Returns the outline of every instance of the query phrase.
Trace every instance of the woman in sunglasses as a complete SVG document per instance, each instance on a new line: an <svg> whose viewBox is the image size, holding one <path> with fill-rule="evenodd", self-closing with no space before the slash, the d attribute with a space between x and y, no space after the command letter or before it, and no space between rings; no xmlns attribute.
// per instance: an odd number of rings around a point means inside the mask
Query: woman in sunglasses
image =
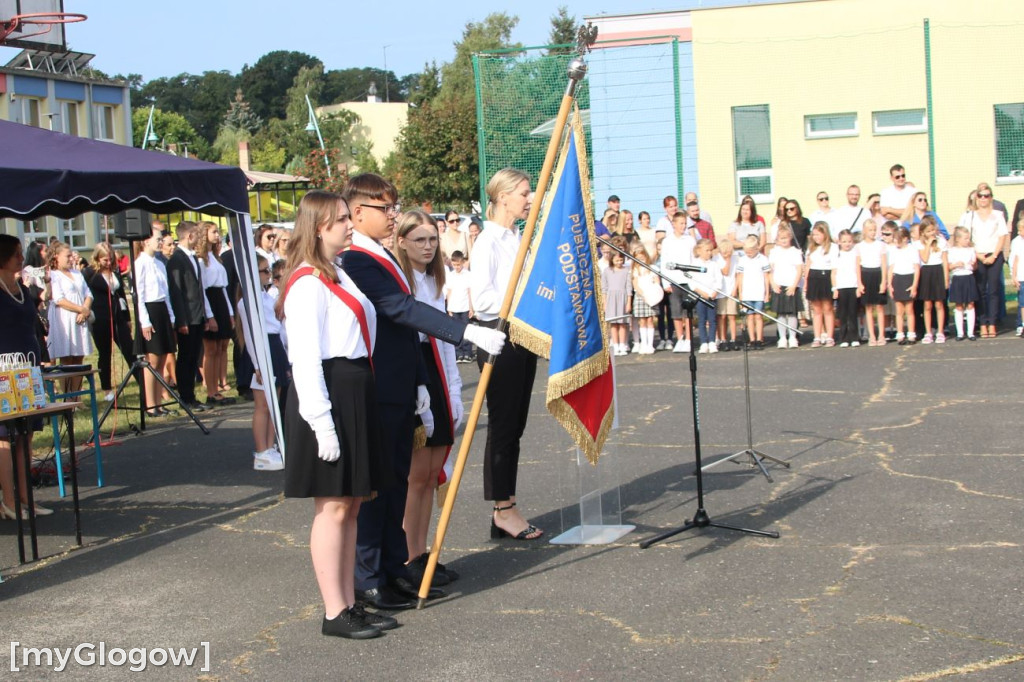
<svg viewBox="0 0 1024 682"><path fill-rule="evenodd" d="M454 252L459 251L464 254L469 254L469 245L467 234L458 229L462 221L459 213L450 209L445 215L444 222L444 230L440 229L441 222L438 223L440 248L446 266L451 268L451 256Z"/></svg>
<svg viewBox="0 0 1024 682"><path fill-rule="evenodd" d="M805 252L807 247L808 237L811 230L812 226L809 220L803 216L801 207L796 199L789 199L785 205L785 213L784 224L789 227L793 235L794 246Z"/></svg>
<svg viewBox="0 0 1024 682"><path fill-rule="evenodd" d="M992 338L996 336L996 320L1000 307L1000 278L1003 272L1004 257L1003 252L1009 237L1009 232L1003 213L993 209L993 191L987 183L983 182L978 185L975 196L976 210L969 210L962 215L958 224L968 228L977 254L977 264L975 275L979 292L978 308L979 308L978 321L981 338Z"/></svg>
<svg viewBox="0 0 1024 682"><path fill-rule="evenodd" d="M939 217L930 208L927 195L924 191L918 191L912 196L911 200L901 218L902 226L911 229L914 225L918 225L924 217L930 216L934 219L939 232L944 239L948 239L949 235L947 228Z"/></svg>

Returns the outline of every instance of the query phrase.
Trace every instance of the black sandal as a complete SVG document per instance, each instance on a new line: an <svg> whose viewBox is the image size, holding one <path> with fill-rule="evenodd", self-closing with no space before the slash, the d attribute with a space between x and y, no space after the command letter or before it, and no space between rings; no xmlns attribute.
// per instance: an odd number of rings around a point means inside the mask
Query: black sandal
<svg viewBox="0 0 1024 682"><path fill-rule="evenodd" d="M528 527L516 535L513 535L496 524L493 513L491 521L491 539L498 539L508 537L517 540L536 540L543 536L544 531L528 523ZM498 512L508 510L516 506L516 502L512 502L508 506L504 507L493 506L493 512Z"/></svg>

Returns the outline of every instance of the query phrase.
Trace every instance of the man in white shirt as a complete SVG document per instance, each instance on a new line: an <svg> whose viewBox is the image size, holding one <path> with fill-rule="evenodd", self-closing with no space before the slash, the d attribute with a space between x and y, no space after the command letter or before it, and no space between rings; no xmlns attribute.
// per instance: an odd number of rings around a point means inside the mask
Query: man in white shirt
<svg viewBox="0 0 1024 682"><path fill-rule="evenodd" d="M916 190L915 186L906 180L906 173L904 167L898 163L890 167L890 175L894 184L882 190L881 195L881 211L886 219L899 221Z"/></svg>
<svg viewBox="0 0 1024 682"><path fill-rule="evenodd" d="M846 192L847 205L833 211L830 223L835 229L834 241L841 230L849 230L856 235L862 231L863 222L870 218L870 211L865 207L859 207L859 202L861 195L861 191L858 185L851 185Z"/></svg>
<svg viewBox="0 0 1024 682"><path fill-rule="evenodd" d="M835 212L830 206L829 196L827 192L823 191L818 191L816 198L818 209L808 216L812 226L818 222L824 222L829 226L829 230L832 240L836 242L838 231L838 227L832 224Z"/></svg>

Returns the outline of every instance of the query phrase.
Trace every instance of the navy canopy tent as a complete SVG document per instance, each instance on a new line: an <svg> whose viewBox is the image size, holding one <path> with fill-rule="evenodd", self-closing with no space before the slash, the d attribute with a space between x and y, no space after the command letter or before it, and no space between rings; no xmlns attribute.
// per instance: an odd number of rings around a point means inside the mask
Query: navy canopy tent
<svg viewBox="0 0 1024 682"><path fill-rule="evenodd" d="M17 123L0 121L0 217L27 220L49 215L67 219L91 211L112 215L133 208L162 213L190 210L229 217L234 256L243 290L243 299L258 361L265 377L272 377L264 384L273 388L272 371L266 352L262 305L257 304L259 291L251 229L246 177L241 169L68 135ZM280 425L275 392L270 390L268 396L276 421Z"/></svg>

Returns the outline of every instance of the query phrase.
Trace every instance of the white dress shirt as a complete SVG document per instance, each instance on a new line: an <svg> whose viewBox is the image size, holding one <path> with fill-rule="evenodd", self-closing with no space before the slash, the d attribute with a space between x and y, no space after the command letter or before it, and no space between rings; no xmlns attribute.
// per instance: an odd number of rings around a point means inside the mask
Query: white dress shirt
<svg viewBox="0 0 1024 682"><path fill-rule="evenodd" d="M440 339L436 339L442 363L442 368L445 374L450 400L461 400L462 380L456 362L455 347L451 344ZM413 270L413 274L415 285L415 298L419 301L427 304L442 312L446 312L444 291L438 295L435 279L427 274ZM429 341L429 336L419 332L420 342L424 343Z"/></svg>
<svg viewBox="0 0 1024 682"><path fill-rule="evenodd" d="M317 278L307 275L296 280L288 292L284 303L285 327L289 341L288 354L292 369L292 376L299 399L299 413L314 430L332 428L331 404L323 373L322 360L334 358L363 358L372 355L372 348L367 349L362 336L361 326L352 310ZM363 305L372 346L376 333L376 313L374 307L353 282L340 268L336 268L341 286Z"/></svg>
<svg viewBox="0 0 1024 682"><path fill-rule="evenodd" d="M352 236L352 246L359 247L377 255L393 265L395 271L397 271L402 281L410 292L409 282L404 273L400 265L392 254L385 249L380 243L369 237L359 232L353 231Z"/></svg>
<svg viewBox="0 0 1024 682"><path fill-rule="evenodd" d="M208 298L205 292L205 288L209 286L201 276L201 269L199 260L195 252L180 244L176 247L186 254L191 265L194 273L202 285L202 289L205 317L208 320L214 318Z"/></svg>
<svg viewBox="0 0 1024 682"><path fill-rule="evenodd" d="M492 321L498 318L509 283L513 275L512 271L520 244L520 235L514 227L510 229L491 221L485 221L483 230L474 244L470 260L472 265L470 272L470 289L475 312L481 321Z"/></svg>
<svg viewBox="0 0 1024 682"><path fill-rule="evenodd" d="M173 328L175 321L175 316L171 306L168 291L167 274L165 265L144 252L138 255L135 262L136 288L136 293L139 303L139 320L140 328L153 327L145 303L165 302Z"/></svg>

